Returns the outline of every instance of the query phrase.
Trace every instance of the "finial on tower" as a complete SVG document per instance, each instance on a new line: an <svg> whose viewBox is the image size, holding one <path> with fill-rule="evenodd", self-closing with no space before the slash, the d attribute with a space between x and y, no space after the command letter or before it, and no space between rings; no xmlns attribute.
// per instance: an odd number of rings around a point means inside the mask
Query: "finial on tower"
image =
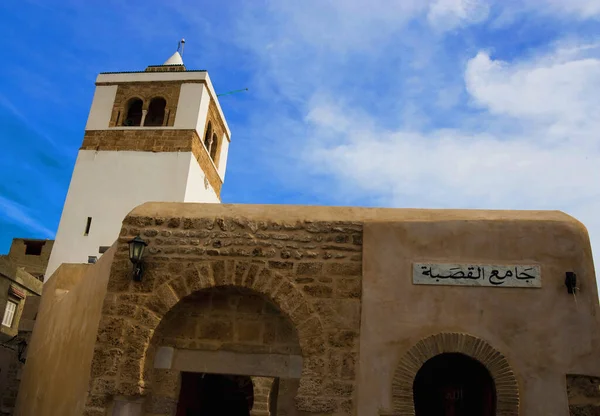
<svg viewBox="0 0 600 416"><path fill-rule="evenodd" d="M183 38L179 41L178 45L177 52L179 52L182 57L184 52L185 39Z"/></svg>

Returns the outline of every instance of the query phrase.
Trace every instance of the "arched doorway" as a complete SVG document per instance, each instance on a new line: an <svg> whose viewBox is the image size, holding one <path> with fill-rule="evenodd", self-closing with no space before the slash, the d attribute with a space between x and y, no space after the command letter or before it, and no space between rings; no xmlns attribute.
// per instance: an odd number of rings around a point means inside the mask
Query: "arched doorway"
<svg viewBox="0 0 600 416"><path fill-rule="evenodd" d="M217 415L240 416L249 416L253 405L254 398L252 380L247 376L238 376L198 373L182 373L182 382L176 416L212 416Z"/></svg>
<svg viewBox="0 0 600 416"><path fill-rule="evenodd" d="M496 400L494 380L485 366L478 361L466 355L458 353L442 353L428 360L417 373L414 381L413 392L416 416L491 416L495 415Z"/></svg>

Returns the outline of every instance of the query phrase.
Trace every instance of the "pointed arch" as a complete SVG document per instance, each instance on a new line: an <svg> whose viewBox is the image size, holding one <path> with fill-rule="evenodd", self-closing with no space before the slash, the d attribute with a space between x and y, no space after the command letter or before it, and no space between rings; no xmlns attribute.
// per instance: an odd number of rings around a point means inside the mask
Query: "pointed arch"
<svg viewBox="0 0 600 416"><path fill-rule="evenodd" d="M414 379L421 368L429 359L444 353L460 353L468 356L478 361L486 367L493 379L496 387L496 411L498 415L510 415L517 416L519 412L519 392L517 380L508 362L504 356L485 341L471 335L460 333L440 333L421 340L403 355L395 371L392 383L392 393L393 415L398 416L415 416L415 410L413 392Z"/></svg>

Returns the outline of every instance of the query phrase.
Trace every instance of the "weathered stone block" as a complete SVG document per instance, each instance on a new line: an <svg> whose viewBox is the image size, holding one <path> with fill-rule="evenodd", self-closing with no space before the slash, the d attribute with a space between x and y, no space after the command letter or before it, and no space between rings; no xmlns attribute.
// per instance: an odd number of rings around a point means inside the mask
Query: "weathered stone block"
<svg viewBox="0 0 600 416"><path fill-rule="evenodd" d="M323 266L323 264L318 262L312 262L308 263L299 263L297 267L296 274L302 276L313 276L321 274Z"/></svg>
<svg viewBox="0 0 600 416"><path fill-rule="evenodd" d="M293 269L294 263L295 262L287 261L269 261L268 263L268 267L272 269L285 270L289 270Z"/></svg>
<svg viewBox="0 0 600 416"><path fill-rule="evenodd" d="M569 405L569 414L572 416L600 416L600 405Z"/></svg>
<svg viewBox="0 0 600 416"><path fill-rule="evenodd" d="M357 360L357 353L346 353L342 355L341 372L341 378L348 380L354 380L355 376L355 372Z"/></svg>
<svg viewBox="0 0 600 416"><path fill-rule="evenodd" d="M176 228L180 227L181 223L181 218L170 218L167 222L167 227L172 228Z"/></svg>
<svg viewBox="0 0 600 416"><path fill-rule="evenodd" d="M262 323L248 321L241 324L236 328L236 340L243 342L261 342L262 338Z"/></svg>
<svg viewBox="0 0 600 416"><path fill-rule="evenodd" d="M233 341L233 329L231 321L215 320L210 320L212 321L201 322L198 329L199 330L198 334L200 338L203 338L211 340L229 341Z"/></svg>
<svg viewBox="0 0 600 416"><path fill-rule="evenodd" d="M263 312L265 305L265 300L261 296L255 295L245 295L240 298L238 303L237 308L238 313L249 314L259 314Z"/></svg>
<svg viewBox="0 0 600 416"><path fill-rule="evenodd" d="M325 267L325 274L328 274L338 276L360 276L362 273L362 265L357 263L328 263Z"/></svg>
<svg viewBox="0 0 600 416"><path fill-rule="evenodd" d="M581 397L598 399L599 404L600 406L600 378L596 377L581 375L567 375L567 390L569 398Z"/></svg>
<svg viewBox="0 0 600 416"><path fill-rule="evenodd" d="M345 330L341 330L329 334L329 343L332 347L339 348L343 348L350 349L357 345L358 339L358 333L355 331Z"/></svg>
<svg viewBox="0 0 600 416"><path fill-rule="evenodd" d="M318 413L333 413L337 408L337 404L335 398L322 398L311 396L302 396L298 395L295 400L298 410L307 412Z"/></svg>
<svg viewBox="0 0 600 416"><path fill-rule="evenodd" d="M352 278L337 278L335 287L336 287L335 293L336 297L345 298L360 298L362 293L362 283L360 279Z"/></svg>
<svg viewBox="0 0 600 416"><path fill-rule="evenodd" d="M324 284L308 284L303 286L303 290L307 295L318 298L327 298L331 297L333 293L333 289L331 287Z"/></svg>

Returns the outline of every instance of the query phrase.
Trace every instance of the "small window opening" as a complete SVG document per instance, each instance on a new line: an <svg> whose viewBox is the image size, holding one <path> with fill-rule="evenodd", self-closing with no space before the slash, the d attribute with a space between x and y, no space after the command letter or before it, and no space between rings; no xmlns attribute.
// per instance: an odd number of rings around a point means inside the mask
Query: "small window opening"
<svg viewBox="0 0 600 416"><path fill-rule="evenodd" d="M28 255L33 255L37 256L41 255L43 246L45 245L45 241L26 241L24 242L25 246L25 254Z"/></svg>
<svg viewBox="0 0 600 416"><path fill-rule="evenodd" d="M99 246L99 253L102 254L106 252L110 247L111 246Z"/></svg>
<svg viewBox="0 0 600 416"><path fill-rule="evenodd" d="M90 231L92 219L92 217L87 217L86 228L85 226L84 236L88 236Z"/></svg>
<svg viewBox="0 0 600 416"><path fill-rule="evenodd" d="M143 103L141 99L137 98L134 98L129 101L127 108L127 114L124 119L123 124L125 126L140 126L142 117L142 111Z"/></svg>
<svg viewBox="0 0 600 416"><path fill-rule="evenodd" d="M97 256L88 256L88 264L95 264L97 261Z"/></svg>
<svg viewBox="0 0 600 416"><path fill-rule="evenodd" d="M210 152L210 148L212 133L212 125L210 121L209 121L204 140L204 144L208 152L209 150Z"/></svg>
<svg viewBox="0 0 600 416"><path fill-rule="evenodd" d="M159 97L152 99L149 105L148 112L144 122L144 126L162 126L164 121L166 103L165 99Z"/></svg>
<svg viewBox="0 0 600 416"><path fill-rule="evenodd" d="M214 134L213 135L212 142L210 152L210 156L212 160L216 163L216 158L217 148L218 142L216 133Z"/></svg>

